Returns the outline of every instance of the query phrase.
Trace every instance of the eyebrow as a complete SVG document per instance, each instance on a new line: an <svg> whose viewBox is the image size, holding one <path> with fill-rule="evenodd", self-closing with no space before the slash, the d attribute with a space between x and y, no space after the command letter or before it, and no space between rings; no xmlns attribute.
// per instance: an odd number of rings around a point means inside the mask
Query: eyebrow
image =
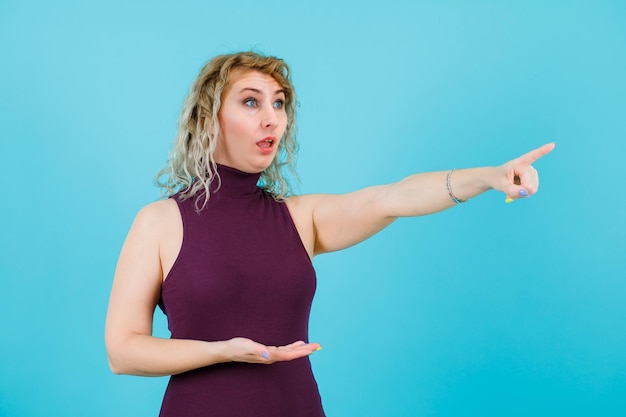
<svg viewBox="0 0 626 417"><path fill-rule="evenodd" d="M263 92L260 90L255 88L249 87L245 87L240 90L240 93L242 93L246 91L250 91L254 92L258 94L262 94ZM282 89L274 91L274 95L282 94L285 95L285 91Z"/></svg>

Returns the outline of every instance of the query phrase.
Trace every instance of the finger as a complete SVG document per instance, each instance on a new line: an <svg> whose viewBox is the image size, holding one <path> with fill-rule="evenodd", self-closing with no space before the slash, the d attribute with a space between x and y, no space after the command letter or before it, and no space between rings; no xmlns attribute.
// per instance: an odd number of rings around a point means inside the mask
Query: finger
<svg viewBox="0 0 626 417"><path fill-rule="evenodd" d="M514 199L519 198L528 197L528 192L523 182L523 178L524 174L520 172L519 168L515 166L510 166L508 170L507 174L509 181L507 185L503 189L507 197L505 201L508 203L512 202ZM525 172L528 168L526 166Z"/></svg>
<svg viewBox="0 0 626 417"><path fill-rule="evenodd" d="M271 349L269 349L269 359L274 362L279 361L287 361L307 356L322 348L318 343L308 343L294 346L293 344Z"/></svg>
<svg viewBox="0 0 626 417"><path fill-rule="evenodd" d="M536 193L538 189L538 177L536 169L530 166L519 176L520 180L519 185L521 186L517 191L519 197L528 197Z"/></svg>
<svg viewBox="0 0 626 417"><path fill-rule="evenodd" d="M308 343L301 340L300 340L287 345L277 347L277 349L281 350L294 349L304 348L305 349L315 349L319 347L319 343Z"/></svg>
<svg viewBox="0 0 626 417"><path fill-rule="evenodd" d="M302 353L309 354L322 347L317 343L302 343L300 344L293 344L279 347L275 350L283 352L298 352Z"/></svg>
<svg viewBox="0 0 626 417"><path fill-rule="evenodd" d="M278 348L282 349L286 349L294 347L299 347L307 344L306 343L306 342L300 340L287 345L285 345Z"/></svg>
<svg viewBox="0 0 626 417"><path fill-rule="evenodd" d="M308 356L312 353L311 351L295 350L291 350L287 351L279 351L271 353L270 357L273 362L284 361L289 361L300 358Z"/></svg>
<svg viewBox="0 0 626 417"><path fill-rule="evenodd" d="M538 191L538 171L531 166L528 166L522 174L515 175L515 179L512 184L507 187L506 192L506 198L505 202L509 203L517 199L530 197Z"/></svg>
<svg viewBox="0 0 626 417"><path fill-rule="evenodd" d="M554 143L550 143L544 145L525 154L517 158L517 162L526 165L530 165L543 156L551 152L555 148L556 144Z"/></svg>
<svg viewBox="0 0 626 417"><path fill-rule="evenodd" d="M521 186L511 186L508 191L507 189L505 202L510 203L517 199L527 198L534 194L534 192L528 190L528 188Z"/></svg>

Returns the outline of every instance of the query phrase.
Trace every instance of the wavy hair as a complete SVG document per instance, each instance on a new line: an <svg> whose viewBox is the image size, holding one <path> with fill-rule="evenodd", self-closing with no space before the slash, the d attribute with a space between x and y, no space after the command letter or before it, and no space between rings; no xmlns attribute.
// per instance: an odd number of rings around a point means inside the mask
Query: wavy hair
<svg viewBox="0 0 626 417"><path fill-rule="evenodd" d="M241 52L217 56L205 65L192 85L183 105L178 124L178 129L169 158L164 167L156 175L155 180L165 198L178 193L182 200L195 197L196 210L201 211L206 205L211 195L211 184L215 181L219 188L220 181L214 156L220 127L218 117L224 93L227 89L233 71L258 71L273 77L284 91L287 124L275 158L270 165L262 172L259 185L273 195L275 199L282 200L292 192L291 186L285 177L285 167L296 180L295 161L298 147L296 139L296 96L288 66L282 59L253 52Z"/></svg>

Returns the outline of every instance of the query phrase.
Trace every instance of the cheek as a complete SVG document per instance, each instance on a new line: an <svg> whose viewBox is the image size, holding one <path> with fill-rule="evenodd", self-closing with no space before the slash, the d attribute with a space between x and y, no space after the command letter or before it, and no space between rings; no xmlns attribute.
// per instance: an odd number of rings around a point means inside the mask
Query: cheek
<svg viewBox="0 0 626 417"><path fill-rule="evenodd" d="M220 119L221 130L224 135L228 137L236 137L241 135L241 133L245 131L245 124L243 120L236 115L230 114L228 116L222 117Z"/></svg>
<svg viewBox="0 0 626 417"><path fill-rule="evenodd" d="M286 114L282 117L281 124L281 128L282 130L281 137L283 132L284 133L287 127L288 122L288 118Z"/></svg>

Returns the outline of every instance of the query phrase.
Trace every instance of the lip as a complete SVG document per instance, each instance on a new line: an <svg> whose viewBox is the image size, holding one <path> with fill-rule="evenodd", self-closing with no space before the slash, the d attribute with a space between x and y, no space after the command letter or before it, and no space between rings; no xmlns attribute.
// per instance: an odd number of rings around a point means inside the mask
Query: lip
<svg viewBox="0 0 626 417"><path fill-rule="evenodd" d="M257 146L263 153L272 153L277 144L277 141L275 136L268 136L255 143Z"/></svg>

